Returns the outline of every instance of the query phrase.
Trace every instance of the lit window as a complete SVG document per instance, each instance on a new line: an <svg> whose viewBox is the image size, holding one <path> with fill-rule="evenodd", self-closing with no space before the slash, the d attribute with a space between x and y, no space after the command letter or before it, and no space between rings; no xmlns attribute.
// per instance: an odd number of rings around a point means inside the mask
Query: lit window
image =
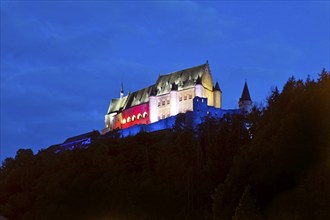
<svg viewBox="0 0 330 220"><path fill-rule="evenodd" d="M131 118L129 116L127 119L127 122L130 122L131 120Z"/></svg>
<svg viewBox="0 0 330 220"><path fill-rule="evenodd" d="M132 121L133 121L137 118L136 117L134 114L132 117Z"/></svg>
<svg viewBox="0 0 330 220"><path fill-rule="evenodd" d="M142 116L140 112L137 117L137 119L140 119Z"/></svg>
<svg viewBox="0 0 330 220"><path fill-rule="evenodd" d="M146 118L148 115L148 113L146 112L143 113L143 118Z"/></svg>
<svg viewBox="0 0 330 220"><path fill-rule="evenodd" d="M192 94L190 94L189 97L189 99L192 99Z"/></svg>
<svg viewBox="0 0 330 220"><path fill-rule="evenodd" d="M126 123L126 119L123 119L122 122L124 125Z"/></svg>
<svg viewBox="0 0 330 220"><path fill-rule="evenodd" d="M179 101L181 102L182 101L182 97L179 97Z"/></svg>
<svg viewBox="0 0 330 220"><path fill-rule="evenodd" d="M185 100L187 100L187 96L185 94L184 99Z"/></svg>

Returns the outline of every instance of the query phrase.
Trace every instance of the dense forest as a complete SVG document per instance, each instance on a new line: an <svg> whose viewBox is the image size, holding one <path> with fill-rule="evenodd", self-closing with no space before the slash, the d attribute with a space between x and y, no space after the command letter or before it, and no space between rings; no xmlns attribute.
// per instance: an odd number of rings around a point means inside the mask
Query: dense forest
<svg viewBox="0 0 330 220"><path fill-rule="evenodd" d="M17 151L15 158L8 158L3 161L0 172L0 215L12 220L21 219L151 219L234 219L330 219L330 72L323 70L316 79L296 80L293 76L287 81L281 92L276 87L272 90L264 107L254 107L250 115L227 115L220 119L208 118L195 130L184 127L184 116L179 117L173 129L151 133L140 133L135 137L119 138L115 132L99 139L86 149L76 149L55 153L50 149L41 150L35 156L30 149L21 149Z"/></svg>

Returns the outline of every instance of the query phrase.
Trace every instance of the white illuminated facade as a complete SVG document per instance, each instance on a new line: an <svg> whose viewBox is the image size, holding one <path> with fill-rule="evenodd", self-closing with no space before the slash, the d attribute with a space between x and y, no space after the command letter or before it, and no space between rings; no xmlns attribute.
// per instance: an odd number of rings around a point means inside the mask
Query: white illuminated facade
<svg viewBox="0 0 330 220"><path fill-rule="evenodd" d="M129 94L125 96L122 87L120 97L111 101L107 114L105 116L105 121L106 131L110 131L116 129L120 129L127 128L136 124L146 124L153 123L172 116L189 111L193 111L193 99L196 97L207 98L207 105L216 108L222 108L222 93L218 83L214 84L208 62L204 64L167 74L160 75L154 85L145 88Z"/></svg>

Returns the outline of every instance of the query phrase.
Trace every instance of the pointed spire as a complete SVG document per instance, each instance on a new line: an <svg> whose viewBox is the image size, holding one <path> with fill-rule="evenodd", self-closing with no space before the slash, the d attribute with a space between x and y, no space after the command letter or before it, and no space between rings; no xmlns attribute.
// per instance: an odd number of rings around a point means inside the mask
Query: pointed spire
<svg viewBox="0 0 330 220"><path fill-rule="evenodd" d="M220 86L219 85L217 81L216 84L214 88L215 91L220 91L221 92Z"/></svg>
<svg viewBox="0 0 330 220"><path fill-rule="evenodd" d="M124 95L124 93L123 82L121 82L121 88L120 93L120 97L121 99Z"/></svg>
<svg viewBox="0 0 330 220"><path fill-rule="evenodd" d="M244 86L244 87L241 98L240 97L240 101L252 101L250 95L248 87L246 80Z"/></svg>

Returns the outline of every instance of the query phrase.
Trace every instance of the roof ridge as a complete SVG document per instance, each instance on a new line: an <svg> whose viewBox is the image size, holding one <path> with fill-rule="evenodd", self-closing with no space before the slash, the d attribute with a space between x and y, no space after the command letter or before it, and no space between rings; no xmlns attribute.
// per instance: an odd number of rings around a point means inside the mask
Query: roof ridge
<svg viewBox="0 0 330 220"><path fill-rule="evenodd" d="M176 71L175 71L168 73L164 74L160 74L159 77L163 76L167 76L173 74L174 73L183 72L187 70L192 69L199 67L202 67L207 65L207 63L203 63L205 64L201 64L196 66L190 67Z"/></svg>

